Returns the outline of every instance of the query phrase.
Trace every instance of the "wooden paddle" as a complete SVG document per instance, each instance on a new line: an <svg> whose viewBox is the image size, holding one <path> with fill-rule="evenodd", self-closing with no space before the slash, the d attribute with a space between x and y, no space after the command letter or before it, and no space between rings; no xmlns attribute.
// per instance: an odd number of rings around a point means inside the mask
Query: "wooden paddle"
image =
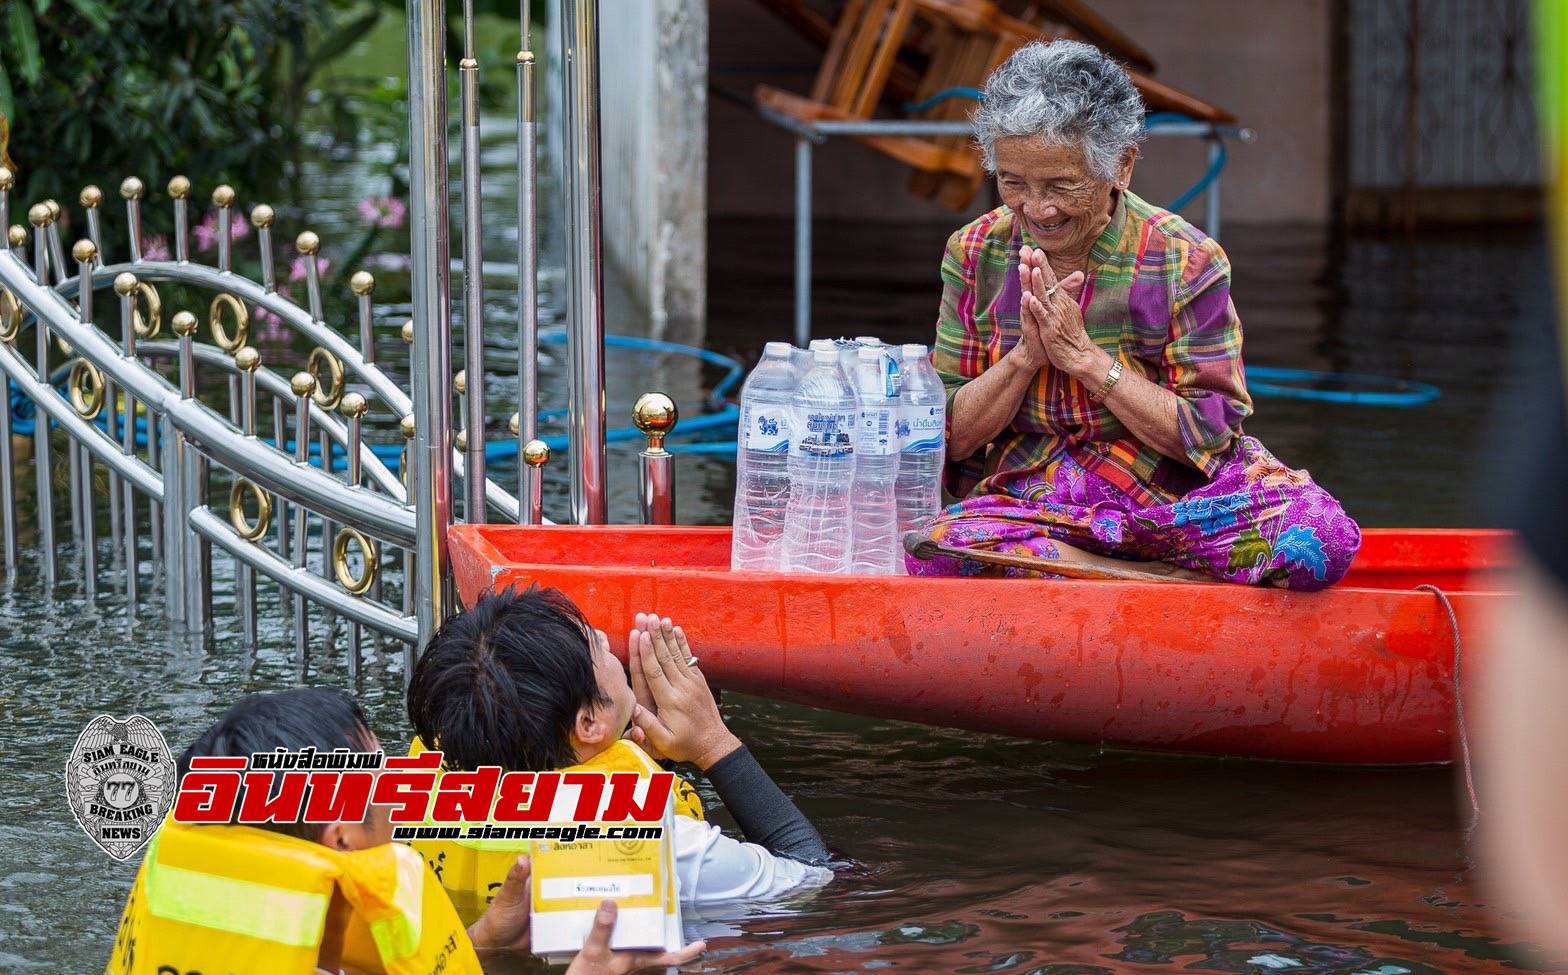
<svg viewBox="0 0 1568 975"><path fill-rule="evenodd" d="M982 550L966 550L943 546L917 531L912 531L903 536L903 545L907 552L917 559L926 560L942 555L958 559L1049 573L1073 579L1131 581L1169 583L1183 580L1144 571L1106 566L1093 566L1071 561Z"/></svg>

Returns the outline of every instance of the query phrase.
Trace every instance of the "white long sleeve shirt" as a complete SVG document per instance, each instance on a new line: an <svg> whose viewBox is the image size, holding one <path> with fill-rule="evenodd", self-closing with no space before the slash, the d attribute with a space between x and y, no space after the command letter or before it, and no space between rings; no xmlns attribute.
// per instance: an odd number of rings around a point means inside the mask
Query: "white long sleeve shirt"
<svg viewBox="0 0 1568 975"><path fill-rule="evenodd" d="M682 904L699 905L744 899L772 898L797 890L821 886L832 880L833 874L827 867L809 865L774 855L762 846L734 839L713 824L683 816L675 816L676 866Z"/></svg>

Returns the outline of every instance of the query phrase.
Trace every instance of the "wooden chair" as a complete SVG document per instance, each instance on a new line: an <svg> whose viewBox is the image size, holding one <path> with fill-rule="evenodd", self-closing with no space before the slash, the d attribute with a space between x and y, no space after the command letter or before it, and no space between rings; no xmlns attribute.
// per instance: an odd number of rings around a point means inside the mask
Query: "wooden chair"
<svg viewBox="0 0 1568 975"><path fill-rule="evenodd" d="M994 0L846 0L826 40L826 50L809 96L760 85L754 95L759 105L806 122L825 120L870 120L884 101L922 103L950 89L977 89L1001 62L1022 46L1040 38L1083 38L1082 32L1039 11L1033 23L1007 14ZM855 138L913 168L911 191L935 199L958 211L968 206L985 179L978 154L969 137L861 136ZM1130 69L1151 111L1172 111L1206 121L1229 122L1234 118L1220 109ZM974 105L968 100L948 98L906 117L937 120L967 119ZM807 34L820 37L821 17L798 0L763 0L771 7L793 3L790 21ZM1051 0L1025 9L1038 11L1076 5L1067 0Z"/></svg>

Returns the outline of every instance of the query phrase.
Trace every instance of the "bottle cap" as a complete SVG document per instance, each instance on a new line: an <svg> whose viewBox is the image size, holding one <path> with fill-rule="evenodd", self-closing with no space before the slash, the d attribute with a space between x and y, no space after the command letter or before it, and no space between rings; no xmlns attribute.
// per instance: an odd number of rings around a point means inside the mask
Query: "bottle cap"
<svg viewBox="0 0 1568 975"><path fill-rule="evenodd" d="M875 362L882 358L882 353L879 348L870 346L863 346L858 349L858 355L859 361L866 362Z"/></svg>
<svg viewBox="0 0 1568 975"><path fill-rule="evenodd" d="M785 342L767 342L764 348L764 355L768 356L783 357L787 357L791 354L792 350L791 346Z"/></svg>
<svg viewBox="0 0 1568 975"><path fill-rule="evenodd" d="M855 341L862 346L880 347L884 344L880 338L873 336L857 336Z"/></svg>
<svg viewBox="0 0 1568 975"><path fill-rule="evenodd" d="M907 343L902 346L902 354L904 358L923 358L927 356L928 350L927 346L923 344L913 343Z"/></svg>
<svg viewBox="0 0 1568 975"><path fill-rule="evenodd" d="M830 342L826 347L819 347L813 342L812 354L814 359L817 363L832 364L836 365L839 361L838 351L832 347Z"/></svg>
<svg viewBox="0 0 1568 975"><path fill-rule="evenodd" d="M828 339L816 339L810 341L809 349L814 353L820 350L825 349L831 351L835 349L835 345L834 340Z"/></svg>

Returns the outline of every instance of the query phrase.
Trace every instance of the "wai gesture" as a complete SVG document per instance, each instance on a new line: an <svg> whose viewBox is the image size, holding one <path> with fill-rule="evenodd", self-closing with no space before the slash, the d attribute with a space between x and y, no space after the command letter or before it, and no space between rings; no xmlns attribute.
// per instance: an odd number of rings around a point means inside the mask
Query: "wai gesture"
<svg viewBox="0 0 1568 975"><path fill-rule="evenodd" d="M1022 339L1015 349L1024 350L1025 365L1037 370L1049 364L1093 387L1102 379L1109 364L1109 355L1092 342L1086 331L1078 299L1085 281L1084 271L1076 271L1059 280L1042 250L1026 246L1020 249L1019 270Z"/></svg>
<svg viewBox="0 0 1568 975"><path fill-rule="evenodd" d="M629 736L652 755L694 764L705 771L742 744L727 728L703 674L698 669L684 632L669 619L639 612L635 628L628 634L628 656L636 701Z"/></svg>

